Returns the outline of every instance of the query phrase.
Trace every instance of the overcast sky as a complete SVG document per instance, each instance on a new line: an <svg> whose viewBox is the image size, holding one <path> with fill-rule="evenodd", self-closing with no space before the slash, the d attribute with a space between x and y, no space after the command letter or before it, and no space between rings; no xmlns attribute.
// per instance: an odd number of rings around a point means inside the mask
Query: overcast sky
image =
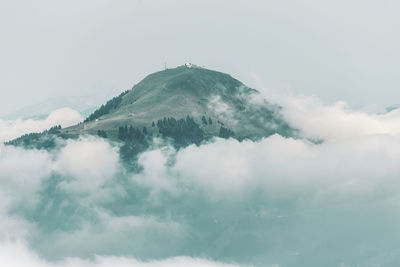
<svg viewBox="0 0 400 267"><path fill-rule="evenodd" d="M42 101L50 97L96 94L110 91L116 94L140 81L144 76L163 68L165 61L170 68L180 65L187 61L231 74L250 86L258 88L262 87L308 95L317 95L327 102L344 100L355 106L375 104L388 105L400 103L400 80L399 76L400 46L400 2L393 0L316 0L288 1L256 0L252 1L214 0L193 1L189 0L112 0L59 1L49 0L0 0L0 116L24 106Z"/></svg>

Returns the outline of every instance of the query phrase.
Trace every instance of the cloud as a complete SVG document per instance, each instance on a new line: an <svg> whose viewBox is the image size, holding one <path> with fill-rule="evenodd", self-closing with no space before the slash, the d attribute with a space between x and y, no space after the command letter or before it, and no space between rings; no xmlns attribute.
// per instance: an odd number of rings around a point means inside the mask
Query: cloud
<svg viewBox="0 0 400 267"><path fill-rule="evenodd" d="M68 190L84 193L96 191L117 173L119 165L119 159L118 150L103 139L91 137L86 137L76 141L69 141L66 146L61 149L57 156L55 163L55 169L64 176L72 178L64 183L63 182L63 187Z"/></svg>
<svg viewBox="0 0 400 267"><path fill-rule="evenodd" d="M325 106L317 97L303 97L287 96L281 97L277 100L283 107L282 113L287 121L293 126L301 130L308 137L316 138L325 140L330 139L338 139L360 137L368 135L383 134L400 134L400 109L391 110L391 112L378 114L366 112L365 110L356 110L349 107L346 102L340 101Z"/></svg>
<svg viewBox="0 0 400 267"><path fill-rule="evenodd" d="M159 172L157 177L164 184L167 180L172 187L179 189L180 193L176 198L176 202L184 202L192 208L182 214L201 212L207 219L208 227L200 227L193 221L188 222L189 226L197 225L195 233L206 236L220 225L226 227L223 231L216 233L216 239L212 245L212 250L219 251L219 244L225 250L241 250L242 256L238 257L228 253L231 258L243 260L244 255L252 255L251 263L257 262L256 258L266 264L276 262L285 266L316 266L310 263L324 263L328 266L338 266L342 263L353 263L368 267L371 262L397 264L400 258L397 239L392 234L400 220L398 209L400 202L400 181L398 177L400 170L400 135L380 134L352 138L328 140L321 144L315 144L307 141L281 137L277 135L266 138L258 142L217 139L212 143L199 146L190 146L177 152L172 167L165 167L165 173ZM144 164L144 172L154 167L159 170L168 160L169 154L151 151L144 153L142 157L166 155L163 160L157 160L158 164ZM257 248L244 248L256 244L267 249L269 257L260 255ZM161 188L168 194L170 185ZM159 185L146 185L160 189ZM330 244L326 249L323 244ZM381 230L374 232L375 227Z"/></svg>
<svg viewBox="0 0 400 267"><path fill-rule="evenodd" d="M218 199L224 198L233 199L251 196L255 193L261 191L269 197L304 198L311 200L318 198L333 201L341 198L345 201L358 199L365 200L371 197L395 197L399 192L391 186L400 184L397 177L400 172L400 135L377 135L341 140L327 141L321 144L314 144L308 141L285 138L275 135L257 142L217 139L212 143L200 146L190 146L177 152L175 158L175 164L167 169L168 154L162 153L158 150L145 152L139 161L143 164L144 173L151 172L158 170L155 176L159 182L149 183L147 176L138 176L149 186L168 191L172 188L173 193L177 188L191 188L202 189L204 193Z"/></svg>
<svg viewBox="0 0 400 267"><path fill-rule="evenodd" d="M94 260L86 260L78 258L70 258L57 262L53 262L45 260L29 249L27 245L22 242L10 242L8 243L0 243L0 260L5 266L12 267L24 267L28 266L35 267L106 267L110 266L119 267L176 267L184 266L203 267L233 267L239 265L226 264L199 258L183 257L177 257L161 260L146 261L146 262L131 258L121 257L116 257L108 256L110 257L96 256Z"/></svg>
<svg viewBox="0 0 400 267"><path fill-rule="evenodd" d="M7 262L11 266L93 266L220 266L232 262L239 265L325 266L386 264L396 266L400 259L400 237L398 233L400 197L400 135L397 131L397 110L384 114L374 114L363 111L349 110L346 106L316 104L300 98L284 108L286 115L299 125L305 134L326 140L317 144L306 140L289 138L276 135L255 142L216 138L209 143L198 146L194 145L178 150L164 144L140 154L139 163L144 169L139 173L128 173L119 162L118 149L104 139L89 136L67 141L59 150L48 152L0 145L0 262ZM347 123L361 119L353 129L347 129ZM316 118L327 121L318 125ZM316 135L310 135L314 126ZM381 125L379 129L372 126Z"/></svg>
<svg viewBox="0 0 400 267"><path fill-rule="evenodd" d="M171 174L168 166L169 165L169 160L175 156L176 151L170 146L166 146L159 149L147 151L140 156L138 160L139 165L144 166L143 171L139 174L133 176L132 178L138 185L145 186L151 188L151 196L154 201L156 201L161 191L166 191L171 194L175 195L179 194L179 184L176 180L171 178Z"/></svg>
<svg viewBox="0 0 400 267"><path fill-rule="evenodd" d="M34 203L35 198L35 194L40 188L41 180L49 175L52 170L52 162L49 153L42 151L29 151L11 146L0 145L0 190L4 196L13 202L17 202L21 204L25 204Z"/></svg>
<svg viewBox="0 0 400 267"><path fill-rule="evenodd" d="M18 120L12 121L0 120L0 142L8 141L18 137L24 134L35 132L41 132L54 126L59 125L66 127L74 125L82 121L83 117L76 111L72 109L68 108L62 108L52 112L46 119L42 120L35 120L31 119L25 120Z"/></svg>
<svg viewBox="0 0 400 267"><path fill-rule="evenodd" d="M217 95L212 97L208 103L208 109L214 111L216 116L222 118L230 123L234 125L235 125L239 122L234 118L234 113L232 107L230 107L228 103L224 102L219 95Z"/></svg>

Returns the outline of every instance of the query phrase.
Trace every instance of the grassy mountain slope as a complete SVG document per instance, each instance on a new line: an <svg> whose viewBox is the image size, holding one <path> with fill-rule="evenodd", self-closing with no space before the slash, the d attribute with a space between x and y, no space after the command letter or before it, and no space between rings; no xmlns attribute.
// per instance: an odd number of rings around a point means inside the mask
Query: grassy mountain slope
<svg viewBox="0 0 400 267"><path fill-rule="evenodd" d="M158 120L171 117L178 120L190 116L199 126L206 136L216 136L220 134L222 128L231 130L239 138L254 138L266 136L276 133L286 136L293 136L293 130L282 118L279 113L280 108L265 101L254 101L258 94L256 90L247 87L239 81L226 74L197 67L181 66L173 69L169 69L151 74L131 89L114 98L92 115L90 119L78 125L61 130L65 136L74 136L82 134L96 134L100 131L105 132L108 138L114 139L118 138L118 128L125 125L132 125L137 128L141 129L145 127L150 135L157 135L160 131L156 124Z"/></svg>

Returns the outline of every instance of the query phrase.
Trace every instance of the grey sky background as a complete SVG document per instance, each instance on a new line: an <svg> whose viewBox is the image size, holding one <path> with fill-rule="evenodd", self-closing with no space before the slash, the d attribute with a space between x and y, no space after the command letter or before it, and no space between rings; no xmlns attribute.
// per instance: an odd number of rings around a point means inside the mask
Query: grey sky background
<svg viewBox="0 0 400 267"><path fill-rule="evenodd" d="M298 94L317 95L327 102L344 100L355 106L377 104L385 106L400 103L400 81L399 77L400 47L400 2L388 0L344 0L262 1L204 0L200 1L184 0L129 0L107 1L103 0L69 1L40 0L36 1L0 0L0 115L4 115L24 106L36 103L55 96L68 96L91 95L107 92L116 94L140 81L145 75L162 69L165 61L170 68L188 61L199 65L229 73L248 85L259 89L263 87L278 90L290 90Z"/></svg>

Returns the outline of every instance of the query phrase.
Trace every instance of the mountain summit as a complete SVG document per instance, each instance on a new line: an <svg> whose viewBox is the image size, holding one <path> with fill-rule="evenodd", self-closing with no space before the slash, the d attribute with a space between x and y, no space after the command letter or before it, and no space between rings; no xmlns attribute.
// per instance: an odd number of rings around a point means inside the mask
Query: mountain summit
<svg viewBox="0 0 400 267"><path fill-rule="evenodd" d="M286 136L291 136L293 132L292 128L285 122L280 114L280 107L260 99L258 91L250 88L227 74L198 67L189 63L176 68L163 70L149 75L131 89L114 98L103 105L91 115L83 123L62 130L63 135L72 136L83 134L101 134L113 139L118 138L120 126L132 126L138 129L144 129L148 135L163 135L161 128L168 119L177 121L190 118L192 122L198 125L205 137L219 136L226 137L231 136L239 139L264 137L276 133Z"/></svg>

